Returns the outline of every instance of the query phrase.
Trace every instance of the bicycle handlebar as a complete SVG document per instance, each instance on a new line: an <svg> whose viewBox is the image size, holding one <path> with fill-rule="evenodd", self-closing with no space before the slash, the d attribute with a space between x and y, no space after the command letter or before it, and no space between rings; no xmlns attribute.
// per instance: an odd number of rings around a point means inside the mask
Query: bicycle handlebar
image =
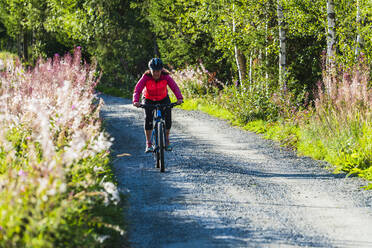
<svg viewBox="0 0 372 248"><path fill-rule="evenodd" d="M175 102L174 103L166 104L141 104L140 103L139 108L155 108L153 109L158 108L172 108L176 106L176 105L180 105Z"/></svg>

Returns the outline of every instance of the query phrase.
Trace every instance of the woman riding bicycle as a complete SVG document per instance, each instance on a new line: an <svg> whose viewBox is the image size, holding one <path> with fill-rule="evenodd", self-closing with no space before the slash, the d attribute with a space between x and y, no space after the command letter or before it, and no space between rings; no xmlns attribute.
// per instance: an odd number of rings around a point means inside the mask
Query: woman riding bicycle
<svg viewBox="0 0 372 248"><path fill-rule="evenodd" d="M133 106L140 107L139 99L142 92L144 98L143 103L145 104L149 104L153 105L158 104L169 104L170 102L167 86L169 86L174 93L177 99L177 104L181 104L183 101L183 97L179 88L175 81L171 77L169 72L164 68L162 60L159 58L152 58L148 64L149 70L145 72L141 78L136 85L134 90L133 97ZM145 152L152 152L153 150L151 142L151 135L153 127L153 111L150 109L145 109L145 122L144 126L146 139L146 147ZM172 109L168 108L164 111L164 115L166 124L166 150L169 151L172 149L170 145L169 139L169 135L172 123L171 116L171 110Z"/></svg>

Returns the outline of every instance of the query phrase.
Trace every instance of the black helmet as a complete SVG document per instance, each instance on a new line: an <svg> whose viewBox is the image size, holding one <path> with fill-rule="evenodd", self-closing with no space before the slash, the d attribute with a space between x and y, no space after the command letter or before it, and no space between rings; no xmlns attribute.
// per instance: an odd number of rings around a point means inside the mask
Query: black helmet
<svg viewBox="0 0 372 248"><path fill-rule="evenodd" d="M161 59L159 58L152 58L149 62L148 64L149 68L149 69L154 70L162 70L163 68L163 63Z"/></svg>

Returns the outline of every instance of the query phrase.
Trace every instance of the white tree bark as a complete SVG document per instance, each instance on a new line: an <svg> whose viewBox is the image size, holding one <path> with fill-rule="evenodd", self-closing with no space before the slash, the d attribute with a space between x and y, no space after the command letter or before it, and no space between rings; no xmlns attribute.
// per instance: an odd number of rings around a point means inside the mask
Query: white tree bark
<svg viewBox="0 0 372 248"><path fill-rule="evenodd" d="M284 21L283 8L281 3L280 0L277 0L277 12L279 31L279 45L280 49L279 54L279 82L282 86L285 93L286 89L286 84L285 80L286 74L286 33L284 28L285 24Z"/></svg>
<svg viewBox="0 0 372 248"><path fill-rule="evenodd" d="M360 8L360 0L357 0L357 14L356 18L357 28L358 26L357 31L356 45L355 52L355 56L358 60L358 58L360 54L360 50L362 41L361 42L360 27L361 23Z"/></svg>
<svg viewBox="0 0 372 248"><path fill-rule="evenodd" d="M249 61L249 82L251 86L252 84L252 75L253 59L253 50L251 50Z"/></svg>
<svg viewBox="0 0 372 248"><path fill-rule="evenodd" d="M234 47L235 57L236 62L239 76L239 82L241 83L245 80L246 76L246 59L244 55L238 47L239 46L235 43ZM235 8L233 4L233 32L235 36L236 30L235 13Z"/></svg>
<svg viewBox="0 0 372 248"><path fill-rule="evenodd" d="M334 0L327 0L327 20L328 24L327 41L327 65L332 68L334 67L335 63L335 46L336 42L335 21Z"/></svg>
<svg viewBox="0 0 372 248"><path fill-rule="evenodd" d="M268 90L269 80L268 69L269 65L268 56L268 47L269 43L268 38L268 28L269 18L267 14L265 27L266 43L267 43L265 47L265 62L266 66L265 73L265 83L266 95L268 95Z"/></svg>

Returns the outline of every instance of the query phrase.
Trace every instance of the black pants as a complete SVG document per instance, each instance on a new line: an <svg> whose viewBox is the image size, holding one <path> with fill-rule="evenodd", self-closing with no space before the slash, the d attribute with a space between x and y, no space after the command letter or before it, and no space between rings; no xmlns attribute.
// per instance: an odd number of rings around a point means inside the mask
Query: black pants
<svg viewBox="0 0 372 248"><path fill-rule="evenodd" d="M152 130L153 128L153 122L154 110L149 109L145 109L145 130ZM166 129L170 129L172 124L171 117L171 110L172 109L168 108L164 111L162 111L162 115L164 115ZM145 104L167 104L171 103L169 96L168 96L163 99L159 101L152 101L148 99L145 98L144 101Z"/></svg>

